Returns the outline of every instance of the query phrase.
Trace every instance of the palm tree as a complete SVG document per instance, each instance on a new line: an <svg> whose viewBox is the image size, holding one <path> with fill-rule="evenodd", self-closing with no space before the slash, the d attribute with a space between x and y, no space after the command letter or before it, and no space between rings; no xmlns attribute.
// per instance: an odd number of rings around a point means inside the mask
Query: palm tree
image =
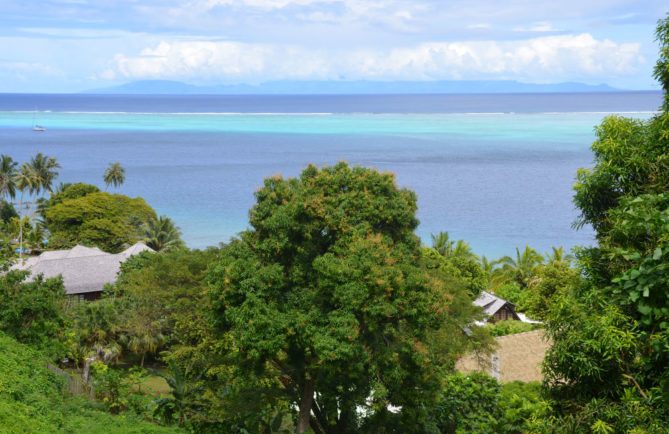
<svg viewBox="0 0 669 434"><path fill-rule="evenodd" d="M26 237L26 241L31 249L42 249L44 246L44 232L40 224L35 223L31 228Z"/></svg>
<svg viewBox="0 0 669 434"><path fill-rule="evenodd" d="M160 415L167 422L171 422L176 419L181 424L188 420L189 415L199 414L201 410L202 406L200 399L205 386L198 384L204 373L203 370L193 382L194 386L190 386L185 374L174 361L170 359L168 365L171 377L169 377L158 371L151 369L148 370L155 375L163 378L167 383L171 389L169 396L165 398L159 398L154 401L155 407L155 414Z"/></svg>
<svg viewBox="0 0 669 434"><path fill-rule="evenodd" d="M453 248L451 255L454 257L459 257L464 259L468 259L479 260L478 256L474 254L471 247L468 242L466 242L463 240L458 240Z"/></svg>
<svg viewBox="0 0 669 434"><path fill-rule="evenodd" d="M479 259L479 264L487 279L488 283L488 289L494 289L497 283L495 277L497 275L496 271L498 270L497 266L498 266L500 262L499 258L498 260L491 261L484 255Z"/></svg>
<svg viewBox="0 0 669 434"><path fill-rule="evenodd" d="M17 162L16 162L9 156L2 154L0 157L0 198L7 196L11 199L15 199L16 190L16 186L14 181L14 177L16 173Z"/></svg>
<svg viewBox="0 0 669 434"><path fill-rule="evenodd" d="M144 367L145 357L147 353L154 353L163 345L167 342L167 337L162 333L159 330L164 327L160 324L149 324L150 327L136 330L131 334L127 335L124 340L127 347L135 354L141 355L140 367Z"/></svg>
<svg viewBox="0 0 669 434"><path fill-rule="evenodd" d="M562 247L557 248L552 246L552 254L547 252L545 254L548 264L566 263L568 266L574 259L573 255L569 254L565 254L564 248Z"/></svg>
<svg viewBox="0 0 669 434"><path fill-rule="evenodd" d="M448 257L460 257L466 259L478 260L478 257L474 254L470 245L463 240L458 240L456 241L450 240L448 232L440 232L437 235L431 234L432 244L432 248L438 252L441 256Z"/></svg>
<svg viewBox="0 0 669 434"><path fill-rule="evenodd" d="M27 191L30 195L36 191L36 177L31 166L27 163L24 163L19 171L14 174L13 180L17 189L21 192L19 208L19 221L22 223L23 204L24 195ZM21 260L23 252L23 225L24 224L19 224L19 257Z"/></svg>
<svg viewBox="0 0 669 434"><path fill-rule="evenodd" d="M103 179L106 185L105 190L106 191L111 183L116 188L123 184L125 180L125 169L122 167L120 162L116 162L114 163L109 163L109 167L105 171L103 175Z"/></svg>
<svg viewBox="0 0 669 434"><path fill-rule="evenodd" d="M34 178L34 192L37 196L43 191L52 191L52 183L58 175L56 169L61 167L54 157L44 156L41 152L32 157L28 164L32 170Z"/></svg>
<svg viewBox="0 0 669 434"><path fill-rule="evenodd" d="M527 288L533 279L536 266L542 264L544 258L535 250L526 245L522 255L517 247L515 260L508 256L501 257L499 261L503 266L500 272L502 277L519 284L521 288Z"/></svg>
<svg viewBox="0 0 669 434"><path fill-rule="evenodd" d="M169 218L163 215L162 215L156 220L152 220L145 226L144 233L146 245L157 251L167 250L184 247L186 245L181 238L180 228L174 225L174 222Z"/></svg>
<svg viewBox="0 0 669 434"><path fill-rule="evenodd" d="M437 251L440 255L445 256L450 256L451 250L452 252L454 242L450 240L448 232L439 232L437 235L431 234L432 248Z"/></svg>
<svg viewBox="0 0 669 434"><path fill-rule="evenodd" d="M27 162L23 164L18 172L15 172L13 179L16 186L21 192L20 209L20 215L23 210L23 198L26 191L31 195L38 195L43 191L52 191L52 184L58 173L55 169L62 167L57 162L55 158L46 156L39 152ZM23 225L21 225L19 237L20 243L20 250L19 257L22 258L23 250Z"/></svg>

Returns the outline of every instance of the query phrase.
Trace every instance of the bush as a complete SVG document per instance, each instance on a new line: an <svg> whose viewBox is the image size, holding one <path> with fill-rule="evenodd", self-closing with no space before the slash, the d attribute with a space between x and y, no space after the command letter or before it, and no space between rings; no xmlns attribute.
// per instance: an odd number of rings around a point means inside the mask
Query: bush
<svg viewBox="0 0 669 434"><path fill-rule="evenodd" d="M526 323L516 320L503 320L492 324L490 323L485 326L491 336L496 337L509 335L526 332L542 328L542 324L536 324Z"/></svg>
<svg viewBox="0 0 669 434"><path fill-rule="evenodd" d="M498 402L500 390L500 385L496 379L484 374L475 372L468 375L460 374L451 375L446 378L440 401L436 408L435 414L439 431L447 433L495 433L496 417L498 413Z"/></svg>
<svg viewBox="0 0 669 434"><path fill-rule="evenodd" d="M537 382L529 383L515 382L503 385L493 378L485 374L475 372L467 375L459 373L447 376L441 398L433 413L437 429L443 433L498 433L511 434L533 432L541 432L548 427L550 406L540 396L541 385Z"/></svg>
<svg viewBox="0 0 669 434"><path fill-rule="evenodd" d="M37 351L17 342L12 338L0 332L0 406L0 433L10 432L15 433L23 432L38 433L78 433L82 432L97 433L177 433L178 429L162 427L142 420L133 414L114 416L101 411L99 407L84 396L63 397L63 383L58 375L46 369L47 360Z"/></svg>
<svg viewBox="0 0 669 434"><path fill-rule="evenodd" d="M65 324L65 316L63 310L65 299L65 292L61 277L45 279L40 275L33 281L26 281L28 272L14 270L0 276L0 329L20 342L32 345L47 351L55 357L63 354L66 348L58 342L62 336Z"/></svg>

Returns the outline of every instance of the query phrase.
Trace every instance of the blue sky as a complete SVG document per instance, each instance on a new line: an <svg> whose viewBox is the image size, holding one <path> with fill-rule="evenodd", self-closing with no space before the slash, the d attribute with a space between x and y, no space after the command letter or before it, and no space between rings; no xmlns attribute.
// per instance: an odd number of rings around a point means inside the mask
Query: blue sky
<svg viewBox="0 0 669 434"><path fill-rule="evenodd" d="M666 0L621 1L607 0L295 0L0 0L0 92L70 92L109 86L142 79L169 79L204 85L261 82L275 80L399 80L512 79L535 84L574 81L592 84L605 83L625 89L658 89L650 74L658 53L653 34L657 20L669 12Z"/></svg>

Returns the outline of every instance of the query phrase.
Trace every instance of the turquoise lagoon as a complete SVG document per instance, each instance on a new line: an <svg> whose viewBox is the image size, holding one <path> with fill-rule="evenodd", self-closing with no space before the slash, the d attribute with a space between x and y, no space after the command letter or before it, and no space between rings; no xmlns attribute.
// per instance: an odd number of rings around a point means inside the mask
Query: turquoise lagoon
<svg viewBox="0 0 669 434"><path fill-rule="evenodd" d="M342 161L396 173L398 185L418 192L419 236L428 242L430 233L444 231L470 242L477 253L496 257L528 244L543 253L553 246L575 247L594 243L591 229L572 230L571 225L578 215L571 202L576 169L591 165L590 143L595 139L594 127L609 113L648 119L659 104L660 93L616 94L546 95L529 100L523 95L489 95L484 97L422 96L386 97L313 97L305 102L298 97L233 97L153 97L34 95L0 95L0 152L22 162L38 151L56 157L62 166L58 180L64 182L84 181L102 186L102 173L109 162L120 161L126 168L126 182L117 192L142 197L159 212L175 219L190 247L200 248L226 241L248 227L248 211L254 201L253 191L270 175L296 176L309 163L321 165ZM37 120L48 129L41 133L30 130L36 113L28 107L40 105Z"/></svg>

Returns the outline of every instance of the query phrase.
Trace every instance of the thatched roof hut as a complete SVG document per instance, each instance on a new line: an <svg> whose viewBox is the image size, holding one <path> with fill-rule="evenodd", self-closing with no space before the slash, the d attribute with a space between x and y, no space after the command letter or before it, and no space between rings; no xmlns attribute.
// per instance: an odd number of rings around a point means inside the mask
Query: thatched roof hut
<svg viewBox="0 0 669 434"><path fill-rule="evenodd" d="M97 248L91 248L78 245L69 250L47 251L36 257L30 258L22 264L15 265L13 269L29 270L32 276L43 274L45 278L62 276L67 295L75 296L80 299L95 299L99 297L107 283L114 283L122 263L130 257L143 251L155 251L143 243L139 242L124 251L117 254L109 254Z"/></svg>

